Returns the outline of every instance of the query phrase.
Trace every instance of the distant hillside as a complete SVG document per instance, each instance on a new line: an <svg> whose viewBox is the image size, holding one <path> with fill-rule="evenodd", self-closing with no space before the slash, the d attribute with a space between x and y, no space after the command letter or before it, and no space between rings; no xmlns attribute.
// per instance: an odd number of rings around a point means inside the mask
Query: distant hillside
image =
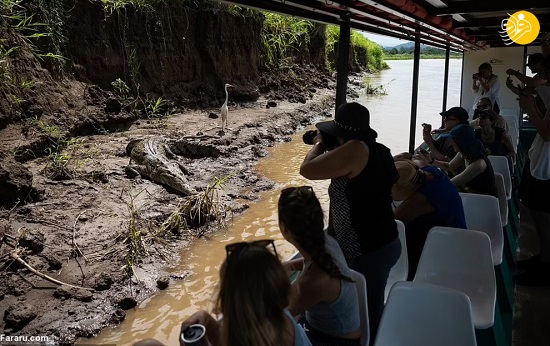
<svg viewBox="0 0 550 346"><path fill-rule="evenodd" d="M386 59L399 58L408 58L413 56L415 43L413 42L409 42L401 44L391 47L383 47L384 54ZM425 58L429 58L442 57L446 54L444 49L435 48L421 43L421 57ZM457 58L461 57L461 54L457 53L451 52L451 58Z"/></svg>

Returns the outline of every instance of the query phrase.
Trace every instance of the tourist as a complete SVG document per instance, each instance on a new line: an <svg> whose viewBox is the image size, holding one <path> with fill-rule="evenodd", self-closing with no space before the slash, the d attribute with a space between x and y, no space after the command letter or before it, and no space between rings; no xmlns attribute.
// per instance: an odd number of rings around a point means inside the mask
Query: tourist
<svg viewBox="0 0 550 346"><path fill-rule="evenodd" d="M398 260L401 252L401 247L391 205L391 188L399 178L389 149L376 141L377 133L369 126L370 116L368 109L356 102L341 105L337 110L334 120L319 123L315 126L319 129L318 142L307 154L300 168L300 173L305 177L312 180L332 179L329 187L330 205L329 210L332 229L348 263L349 267L363 274L367 282L369 317L371 340L374 340L383 309L385 288L390 270ZM334 146L325 144L327 137L333 138Z"/></svg>
<svg viewBox="0 0 550 346"><path fill-rule="evenodd" d="M394 211L395 218L402 221L405 226L409 270L408 275L408 280L413 280L428 232L435 226L466 228L464 212L461 198L456 188L447 176L439 169L420 160L414 159L408 154L412 160L406 159L404 155L395 156L395 164L400 177L392 189L392 198L396 201L402 201Z"/></svg>
<svg viewBox="0 0 550 346"><path fill-rule="evenodd" d="M290 300L291 288L287 272L278 258L273 240L260 240L252 242L243 242L226 245L226 258L220 269L220 283L216 309L223 315L223 319L219 322L209 313L205 311L198 311L182 323L181 331L194 324L202 324L206 330L206 338L211 346L307 346L311 345L303 329L298 325L293 317L287 310ZM139 346L160 346L153 340L147 340ZM186 345L179 336L180 345Z"/></svg>
<svg viewBox="0 0 550 346"><path fill-rule="evenodd" d="M485 149L482 143L474 138L474 129L468 125L460 125L453 128L449 133L441 136L447 136L452 139L451 143L458 154L450 162L446 162L433 159L430 154L424 151L416 157L446 171L453 171L463 166L464 170L460 173L454 176L451 181L460 191L465 192L484 194L491 195L497 197L497 190L494 177L494 172L490 162L486 156Z"/></svg>
<svg viewBox="0 0 550 346"><path fill-rule="evenodd" d="M478 101L483 97L487 97L491 100L492 108L497 114L500 113L500 91L501 85L499 77L497 75L493 74L492 67L489 63L485 62L479 66L478 73L473 74L472 79L472 90L474 93L474 102L470 114L472 115L476 108Z"/></svg>
<svg viewBox="0 0 550 346"><path fill-rule="evenodd" d="M432 134L437 133L446 133L456 126L463 124L468 124L468 113L463 107L453 107L439 114L443 117L444 128L440 130L436 130L432 131L432 124L422 124L423 128L423 139L429 149L430 153L434 159L447 162L452 160L455 157L456 153L451 144L450 138L441 136L435 140L433 139Z"/></svg>
<svg viewBox="0 0 550 346"><path fill-rule="evenodd" d="M322 208L312 188L307 186L286 188L282 191L278 203L279 226L283 237L297 248L302 256L300 259L285 263L286 269L302 272L293 286L297 288L289 306L289 310L293 316L301 316L299 322L303 323L308 336L314 346L346 346L359 345L361 337L359 307L356 285L351 278L351 273L343 254L336 240L323 232L324 221Z"/></svg>

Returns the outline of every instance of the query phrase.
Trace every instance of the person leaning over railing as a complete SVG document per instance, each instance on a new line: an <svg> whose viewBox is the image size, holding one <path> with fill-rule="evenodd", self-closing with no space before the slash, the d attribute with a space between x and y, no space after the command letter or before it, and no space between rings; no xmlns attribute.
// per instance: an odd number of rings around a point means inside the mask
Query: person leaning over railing
<svg viewBox="0 0 550 346"><path fill-rule="evenodd" d="M466 225L462 201L456 188L445 174L435 167L428 164L424 161L413 156L409 153L404 153L394 157L396 167L400 176L399 180L395 183L392 189L392 198L396 201L402 201L394 211L395 218L402 221L405 226L408 260L409 265L408 280L413 280L427 235L432 227L437 226L460 228L466 229Z"/></svg>

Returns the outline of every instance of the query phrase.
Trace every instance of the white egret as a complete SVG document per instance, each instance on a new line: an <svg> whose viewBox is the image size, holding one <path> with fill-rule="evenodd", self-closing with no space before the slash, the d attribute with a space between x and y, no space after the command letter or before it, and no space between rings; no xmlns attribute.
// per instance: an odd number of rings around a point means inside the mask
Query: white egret
<svg viewBox="0 0 550 346"><path fill-rule="evenodd" d="M229 84L225 84L225 90L226 98L224 103L221 108L221 119L222 123L221 126L221 130L224 131L224 129L227 125L228 107L227 108L228 100L228 93L227 88L229 87L233 87L233 85Z"/></svg>

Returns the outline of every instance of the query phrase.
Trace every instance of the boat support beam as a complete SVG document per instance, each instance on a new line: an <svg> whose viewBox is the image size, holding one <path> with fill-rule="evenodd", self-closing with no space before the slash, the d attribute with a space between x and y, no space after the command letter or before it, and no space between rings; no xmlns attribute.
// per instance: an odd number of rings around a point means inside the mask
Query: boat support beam
<svg viewBox="0 0 550 346"><path fill-rule="evenodd" d="M409 147L409 152L414 154L415 144L416 123L417 117L418 91L419 79L419 72L420 50L420 37L416 35L414 52L413 75L412 93L411 102L411 113L410 124Z"/></svg>
<svg viewBox="0 0 550 346"><path fill-rule="evenodd" d="M340 17L341 19L338 48L337 73L336 98L336 109L342 104L346 103L347 84L348 74L349 53L350 43L350 36L351 32L350 25L350 13L348 12Z"/></svg>

